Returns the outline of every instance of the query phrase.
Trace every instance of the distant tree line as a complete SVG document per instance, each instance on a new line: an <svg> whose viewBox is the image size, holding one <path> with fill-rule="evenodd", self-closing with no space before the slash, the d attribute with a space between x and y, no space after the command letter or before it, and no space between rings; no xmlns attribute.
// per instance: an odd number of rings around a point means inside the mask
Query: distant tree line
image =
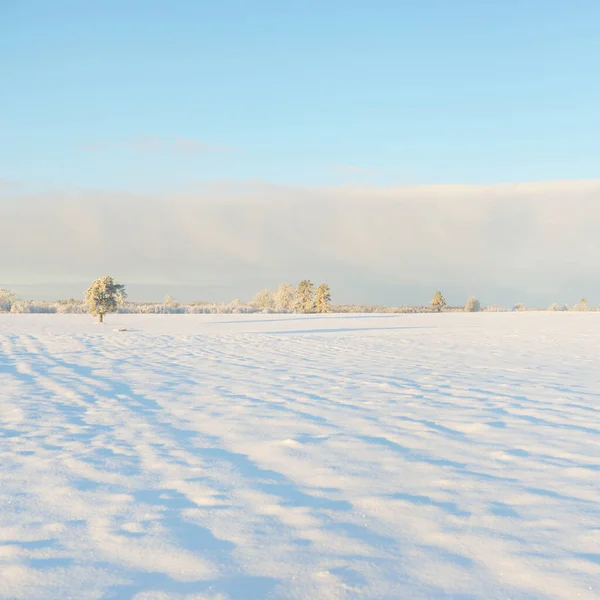
<svg viewBox="0 0 600 600"><path fill-rule="evenodd" d="M277 313L393 313L456 312L519 312L537 310L582 312L591 310L585 298L573 306L553 304L548 309L530 308L519 302L510 309L501 308L497 305L482 307L478 299L472 295L463 306L448 306L441 291L436 291L428 306L335 305L331 303L331 290L325 282L315 288L310 279L303 280L295 287L290 284L280 284L276 289L265 289L257 293L249 303L236 300L226 303L195 302L179 303L171 296L167 296L163 302L128 302L125 286L118 283L111 277L105 276L94 281L86 292L84 300L71 299L52 302L42 301L30 301L19 299L10 290L0 289L0 312L25 313L54 313L93 314L101 323L107 313L173 314L240 313L272 312Z"/></svg>

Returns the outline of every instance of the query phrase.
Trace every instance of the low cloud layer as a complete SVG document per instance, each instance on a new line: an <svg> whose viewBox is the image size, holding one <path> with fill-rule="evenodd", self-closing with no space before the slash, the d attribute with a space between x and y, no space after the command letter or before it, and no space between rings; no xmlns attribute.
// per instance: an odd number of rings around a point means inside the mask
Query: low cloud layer
<svg viewBox="0 0 600 600"><path fill-rule="evenodd" d="M600 302L600 280L596 275L600 262L600 180L468 186L429 186L386 188L301 189L256 183L214 184L162 197L70 190L33 194L0 185L0 283L54 298L100 275L111 273L138 295L157 299L169 291L183 299L231 300L235 297L246 298L262 287L309 278L330 283L336 302L398 304L427 303L435 289L442 289L450 303L462 304L468 295L478 295L484 303L510 304L519 301L544 306L552 302L575 302L585 295L594 306Z"/></svg>

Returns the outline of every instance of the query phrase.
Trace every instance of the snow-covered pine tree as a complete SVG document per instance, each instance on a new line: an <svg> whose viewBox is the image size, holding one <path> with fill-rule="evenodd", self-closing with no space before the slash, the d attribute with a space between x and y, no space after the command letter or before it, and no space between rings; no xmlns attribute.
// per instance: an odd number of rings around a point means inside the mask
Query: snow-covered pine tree
<svg viewBox="0 0 600 600"><path fill-rule="evenodd" d="M296 311L308 313L314 311L314 286L310 280L303 280L298 285L296 292L296 301L294 307Z"/></svg>
<svg viewBox="0 0 600 600"><path fill-rule="evenodd" d="M85 294L85 299L90 313L99 318L99 323L103 323L104 315L111 312L116 312L118 306L126 297L125 286L115 282L113 278L109 276L105 276L94 281Z"/></svg>
<svg viewBox="0 0 600 600"><path fill-rule="evenodd" d="M446 307L446 302L444 297L439 290L436 291L432 300L430 301L430 305L433 310L440 312L445 305Z"/></svg>
<svg viewBox="0 0 600 600"><path fill-rule="evenodd" d="M330 289L328 285L322 282L317 288L315 292L314 301L314 311L318 313L329 313L331 308L330 304L331 300Z"/></svg>
<svg viewBox="0 0 600 600"><path fill-rule="evenodd" d="M465 308L464 307L465 312L479 312L481 308L480 302L479 301L476 297L472 296L466 301Z"/></svg>

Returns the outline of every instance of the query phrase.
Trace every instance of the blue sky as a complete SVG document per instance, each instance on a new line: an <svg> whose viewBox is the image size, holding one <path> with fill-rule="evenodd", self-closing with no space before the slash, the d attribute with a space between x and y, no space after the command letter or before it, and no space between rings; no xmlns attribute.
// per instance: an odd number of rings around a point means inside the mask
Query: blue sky
<svg viewBox="0 0 600 600"><path fill-rule="evenodd" d="M598 178L600 161L600 35L600 3L594 0L484 2L473 0L415 2L389 1L162 1L105 0L101 2L0 0L1 93L0 98L0 178L24 184L77 186L132 191L169 190L208 180L257 180L310 187L361 183L385 185Z"/></svg>
<svg viewBox="0 0 600 600"><path fill-rule="evenodd" d="M596 0L418 1L286 0L268 1L0 0L0 283L27 297L78 296L92 279L107 272L128 285L134 298L161 299L167 292L181 299L246 300L259 289L306 278L331 283L334 302L425 304L439 287L451 303L461 304L472 294L489 304L576 302L584 295L595 305L600 298L600 282L590 276L600 262L600 35L600 3Z"/></svg>

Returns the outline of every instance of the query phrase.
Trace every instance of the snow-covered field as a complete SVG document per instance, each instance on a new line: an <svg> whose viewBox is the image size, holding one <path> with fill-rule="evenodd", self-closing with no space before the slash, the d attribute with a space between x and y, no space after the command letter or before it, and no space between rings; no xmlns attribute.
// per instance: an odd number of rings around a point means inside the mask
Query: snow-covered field
<svg viewBox="0 0 600 600"><path fill-rule="evenodd" d="M487 314L303 316L274 315L110 316L102 327L84 315L0 315L0 598L21 599L288 599L324 600L338 598L410 600L448 598L456 600L597 599L600 593L600 313Z"/></svg>

